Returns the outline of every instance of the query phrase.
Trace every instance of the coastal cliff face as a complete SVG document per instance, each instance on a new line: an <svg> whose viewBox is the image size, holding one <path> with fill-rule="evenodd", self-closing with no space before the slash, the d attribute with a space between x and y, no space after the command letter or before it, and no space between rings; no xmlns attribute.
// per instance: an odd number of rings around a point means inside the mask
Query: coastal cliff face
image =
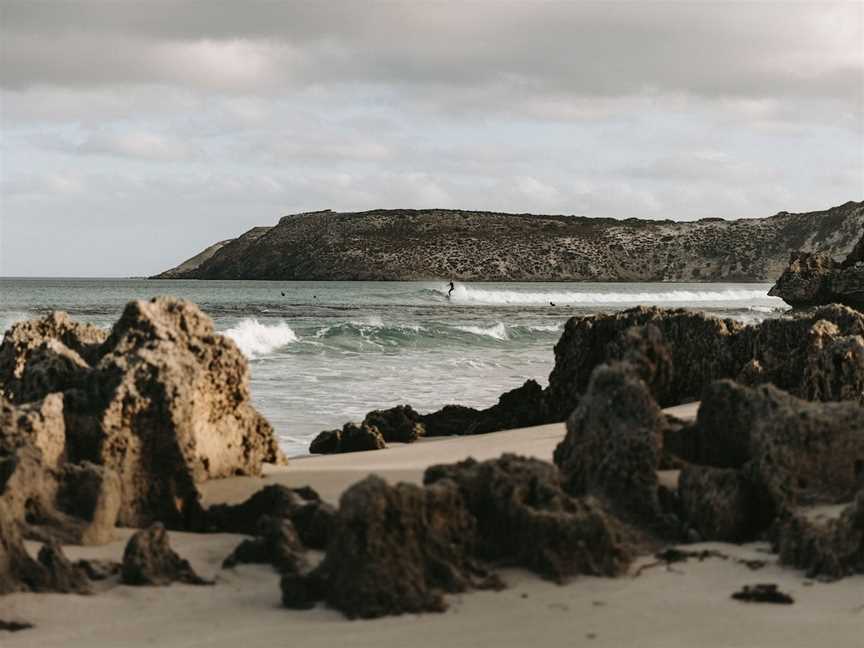
<svg viewBox="0 0 864 648"><path fill-rule="evenodd" d="M600 219L570 216L514 214L452 210L379 210L351 213L324 211L284 216L274 228L258 227L231 241L220 243L154 278L321 280L418 280L448 278L458 280L495 281L772 281L785 269L791 250L825 253L840 259L849 254L864 230L864 202L849 202L824 211L805 213L782 212L769 218L736 220L704 219L693 222Z"/></svg>

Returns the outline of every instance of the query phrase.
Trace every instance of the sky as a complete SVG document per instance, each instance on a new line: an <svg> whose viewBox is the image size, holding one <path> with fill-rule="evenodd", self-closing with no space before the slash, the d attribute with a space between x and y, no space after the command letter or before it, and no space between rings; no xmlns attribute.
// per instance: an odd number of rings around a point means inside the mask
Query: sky
<svg viewBox="0 0 864 648"><path fill-rule="evenodd" d="M318 209L452 208L629 218L765 217L780 211L814 211L864 197L864 2L608 2L472 1L351 2L107 0L0 0L0 276L140 276L170 268L212 243L276 221L285 214Z"/></svg>

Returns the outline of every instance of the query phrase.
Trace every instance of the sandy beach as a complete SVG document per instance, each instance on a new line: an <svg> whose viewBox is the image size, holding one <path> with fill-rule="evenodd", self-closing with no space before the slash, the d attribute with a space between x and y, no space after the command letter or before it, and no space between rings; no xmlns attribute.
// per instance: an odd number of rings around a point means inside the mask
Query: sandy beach
<svg viewBox="0 0 864 648"><path fill-rule="evenodd" d="M408 615L369 621L348 621L338 612L321 606L309 611L291 611L280 607L278 576L270 566L246 565L222 570L221 563L243 537L239 535L170 533L173 546L202 575L217 581L213 588L178 585L162 588L113 585L92 596L17 593L2 598L2 619L33 622L34 629L3 635L3 647L152 646L228 646L268 647L285 643L295 646L404 646L408 636L412 646L554 645L691 647L696 645L732 647L813 646L829 637L832 646L856 646L864 623L864 576L853 577L831 584L811 582L799 571L779 566L765 544L734 545L711 543L687 546L691 550L712 549L728 557L657 565L652 557L639 558L628 575L617 579L580 577L561 587L519 569L502 572L508 588L500 592L474 592L447 597L451 608L443 614ZM380 451L331 456L295 458L286 467L269 467L264 477L215 480L204 485L206 503L239 502L265 484L310 485L333 502L348 485L373 472L391 481L419 481L426 466L473 457L484 460L511 451L548 460L564 433L563 423L469 437L431 439ZM795 598L795 605L746 604L730 599L731 594L746 584L774 583ZM118 530L116 540L101 547L65 547L70 558L120 559L131 530ZM695 404L674 410L682 419L695 415ZM736 559L765 561L765 567L754 571Z"/></svg>

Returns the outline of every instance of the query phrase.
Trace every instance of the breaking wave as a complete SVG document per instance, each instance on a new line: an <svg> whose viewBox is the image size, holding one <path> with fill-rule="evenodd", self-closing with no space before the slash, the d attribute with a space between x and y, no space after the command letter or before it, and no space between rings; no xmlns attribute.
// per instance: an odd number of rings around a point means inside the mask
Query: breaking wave
<svg viewBox="0 0 864 648"><path fill-rule="evenodd" d="M231 338L245 355L251 359L261 356L298 341L297 335L286 323L282 322L275 324L262 324L256 319L244 319L235 326L224 331L224 335Z"/></svg>
<svg viewBox="0 0 864 648"><path fill-rule="evenodd" d="M547 291L532 292L478 288L470 286L458 285L453 292L451 299L454 303L486 305L551 305L612 304L648 304L652 305L748 301L770 299L766 290L728 289L713 291L674 290L653 292L611 292Z"/></svg>
<svg viewBox="0 0 864 648"><path fill-rule="evenodd" d="M509 339L508 330L504 323L498 323L489 327L478 326L460 326L454 327L458 330L480 336L489 337L501 341Z"/></svg>

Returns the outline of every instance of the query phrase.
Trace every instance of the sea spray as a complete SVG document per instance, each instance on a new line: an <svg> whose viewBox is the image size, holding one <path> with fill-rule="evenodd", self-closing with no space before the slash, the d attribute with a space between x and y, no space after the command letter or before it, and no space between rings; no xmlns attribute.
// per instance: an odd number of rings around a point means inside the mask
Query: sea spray
<svg viewBox="0 0 864 648"><path fill-rule="evenodd" d="M273 324L263 324L253 317L241 321L235 326L224 331L224 335L230 337L250 360L262 356L299 340L292 328L284 322Z"/></svg>

